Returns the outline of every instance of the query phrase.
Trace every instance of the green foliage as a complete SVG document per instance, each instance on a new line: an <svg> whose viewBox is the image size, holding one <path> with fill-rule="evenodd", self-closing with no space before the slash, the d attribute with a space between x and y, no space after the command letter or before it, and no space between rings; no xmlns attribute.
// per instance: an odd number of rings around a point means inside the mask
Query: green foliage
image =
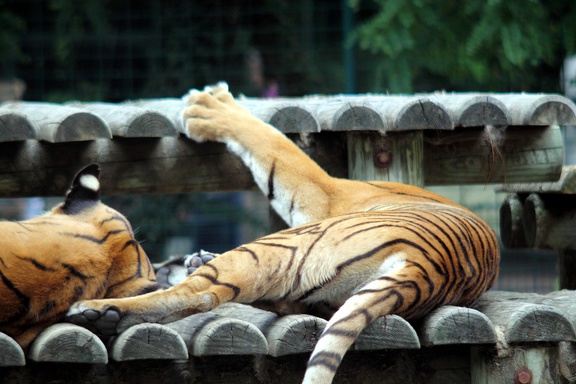
<svg viewBox="0 0 576 384"><path fill-rule="evenodd" d="M418 84L427 77L436 76L451 90L471 89L497 91L525 90L530 91L558 91L559 81L558 75L561 63L566 54L576 52L576 2L569 0L472 0L439 2L430 0L374 0L377 12L357 27L354 38L361 48L370 51L381 58L377 75L384 76L376 82L382 83L385 89L394 92L408 92L419 91ZM556 83L543 85L538 74L555 67ZM358 11L361 7L360 0L351 0L351 5Z"/></svg>

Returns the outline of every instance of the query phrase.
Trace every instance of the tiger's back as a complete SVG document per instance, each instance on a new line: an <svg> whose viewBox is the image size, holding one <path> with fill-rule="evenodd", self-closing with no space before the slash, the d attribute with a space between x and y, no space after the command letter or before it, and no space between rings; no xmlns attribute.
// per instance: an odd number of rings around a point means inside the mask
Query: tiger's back
<svg viewBox="0 0 576 384"><path fill-rule="evenodd" d="M144 293L157 288L153 271L146 255L134 237L129 222L119 213L99 201L98 165L91 165L79 173L67 195L66 201L42 216L19 222L0 221L0 308L0 331L12 336L25 348L43 328L63 319L71 304L82 299L129 296Z"/></svg>

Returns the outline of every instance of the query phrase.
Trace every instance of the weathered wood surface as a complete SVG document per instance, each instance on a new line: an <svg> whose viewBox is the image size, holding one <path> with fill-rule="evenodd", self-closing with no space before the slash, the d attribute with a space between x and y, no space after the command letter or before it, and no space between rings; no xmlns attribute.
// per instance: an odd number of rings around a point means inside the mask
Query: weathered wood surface
<svg viewBox="0 0 576 384"><path fill-rule="evenodd" d="M279 316L274 313L244 305L228 303L215 311L193 315L177 322L165 325L141 324L130 328L107 344L109 349L91 332L71 324L57 324L45 330L32 345L27 357L32 360L50 362L102 363L108 361L108 356L115 361L126 361L148 359L159 360L164 359L179 360L194 356L251 355L265 355L279 357L311 352L327 321L310 315L295 315ZM387 350L392 349L409 350L427 347L472 345L503 346L524 345L534 343L576 342L576 291L562 291L546 295L503 292L488 292L478 301L476 309L448 306L437 309L420 321L411 324L396 316L388 316L378 319L360 335L351 350ZM18 366L24 363L22 350L5 335L0 335L1 355L0 366Z"/></svg>

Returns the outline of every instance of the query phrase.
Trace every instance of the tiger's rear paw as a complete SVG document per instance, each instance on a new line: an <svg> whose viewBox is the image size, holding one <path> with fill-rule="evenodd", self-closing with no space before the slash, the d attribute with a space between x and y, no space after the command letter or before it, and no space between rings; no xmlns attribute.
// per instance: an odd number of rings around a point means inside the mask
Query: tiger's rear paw
<svg viewBox="0 0 576 384"><path fill-rule="evenodd" d="M122 312L116 307L109 307L101 311L96 310L85 307L82 303L77 303L70 308L66 316L66 321L82 326L97 334L108 336L116 335L120 332L119 325L122 318Z"/></svg>
<svg viewBox="0 0 576 384"><path fill-rule="evenodd" d="M194 272L200 267L214 259L219 254L217 254L201 250L189 255L173 257L166 261L161 263L153 264L158 283L162 284L168 287L173 286L180 283L186 279L186 277Z"/></svg>
<svg viewBox="0 0 576 384"><path fill-rule="evenodd" d="M194 273L198 268L208 263L218 256L220 255L215 253L205 251L201 249L200 251L187 256L185 260L184 259L184 264L187 268L188 274Z"/></svg>

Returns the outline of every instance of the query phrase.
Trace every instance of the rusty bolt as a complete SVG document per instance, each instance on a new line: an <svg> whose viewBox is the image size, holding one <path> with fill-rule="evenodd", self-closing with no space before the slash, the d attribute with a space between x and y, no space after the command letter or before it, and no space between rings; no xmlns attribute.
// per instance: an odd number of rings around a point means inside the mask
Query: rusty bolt
<svg viewBox="0 0 576 384"><path fill-rule="evenodd" d="M387 168L390 166L392 159L391 153L387 151L379 151L375 153L374 158L374 165L378 168Z"/></svg>
<svg viewBox="0 0 576 384"><path fill-rule="evenodd" d="M514 383L517 384L531 384L532 382L532 372L527 368L521 368L516 371L514 378Z"/></svg>

